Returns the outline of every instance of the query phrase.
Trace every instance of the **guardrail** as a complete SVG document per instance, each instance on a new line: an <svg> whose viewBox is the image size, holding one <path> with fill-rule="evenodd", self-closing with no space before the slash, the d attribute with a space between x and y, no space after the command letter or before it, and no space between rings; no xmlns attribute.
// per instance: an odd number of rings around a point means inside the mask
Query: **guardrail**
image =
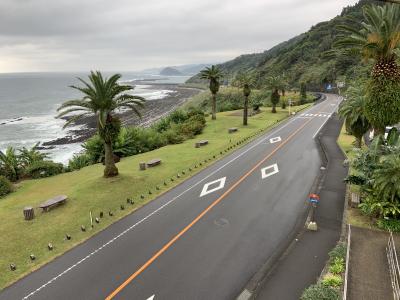
<svg viewBox="0 0 400 300"><path fill-rule="evenodd" d="M392 232L390 232L390 234L388 242L386 249L388 262L389 266L389 270L393 291L393 295L395 300L399 300L400 298L400 269L396 250Z"/></svg>

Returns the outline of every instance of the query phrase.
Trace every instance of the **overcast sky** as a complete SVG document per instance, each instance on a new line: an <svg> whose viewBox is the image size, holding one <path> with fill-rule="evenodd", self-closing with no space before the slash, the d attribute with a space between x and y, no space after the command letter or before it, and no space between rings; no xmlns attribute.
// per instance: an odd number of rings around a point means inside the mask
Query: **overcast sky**
<svg viewBox="0 0 400 300"><path fill-rule="evenodd" d="M354 4L356 0L165 0L0 0L0 72L63 71L87 71L93 69L108 71L130 71L153 67L194 63L204 63L223 62L245 53L260 52L307 30L316 23L330 19L340 13L343 7Z"/></svg>

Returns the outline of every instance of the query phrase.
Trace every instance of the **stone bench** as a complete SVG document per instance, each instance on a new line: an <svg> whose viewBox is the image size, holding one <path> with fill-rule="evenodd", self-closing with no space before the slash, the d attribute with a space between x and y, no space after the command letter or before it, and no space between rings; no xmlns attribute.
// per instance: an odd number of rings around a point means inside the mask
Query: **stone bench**
<svg viewBox="0 0 400 300"><path fill-rule="evenodd" d="M153 167L161 164L161 159L156 158L158 159L153 159L149 161L146 163L147 167Z"/></svg>
<svg viewBox="0 0 400 300"><path fill-rule="evenodd" d="M61 204L64 204L68 198L66 195L60 195L48 200L40 205L39 208L42 208L44 212L46 212L50 210L52 208Z"/></svg>
<svg viewBox="0 0 400 300"><path fill-rule="evenodd" d="M195 147L198 148L202 146L204 146L208 144L208 140L202 140L200 141L199 141L195 143Z"/></svg>
<svg viewBox="0 0 400 300"><path fill-rule="evenodd" d="M233 127L228 129L228 133L233 133L238 131L238 128L237 127Z"/></svg>

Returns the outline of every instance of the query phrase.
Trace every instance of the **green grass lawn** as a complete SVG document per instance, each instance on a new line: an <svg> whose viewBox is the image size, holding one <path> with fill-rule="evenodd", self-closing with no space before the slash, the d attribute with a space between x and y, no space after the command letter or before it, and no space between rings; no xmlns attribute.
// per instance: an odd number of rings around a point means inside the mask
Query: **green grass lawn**
<svg viewBox="0 0 400 300"><path fill-rule="evenodd" d="M87 167L77 171L39 180L27 180L20 183L15 192L0 200L0 289L65 252L108 226L112 223L142 206L153 199L226 154L225 149L248 137L253 137L287 117L287 111L278 109L278 113L272 114L268 108L261 113L250 118L248 127L242 127L242 116L231 116L232 112L219 113L216 121L208 121L204 132L195 138L178 145L171 145L146 153L122 159L118 166L120 173L119 177L107 179L102 177L103 166L99 164ZM45 200L60 194L68 195L69 199L66 204L53 209L47 213L42 213L37 207ZM147 161L153 158L162 158L162 165L139 172L139 162ZM31 221L24 221L22 210L26 205L35 207L35 219ZM89 212L91 211L96 218L102 210L104 215L99 224L90 229ZM194 148L194 142L201 139L209 139L209 145L199 148ZM227 134L228 127L239 127L239 132L232 134ZM125 203L128 197L135 199L135 205ZM10 271L9 266L10 262L17 265L16 271ZM52 251L47 250L48 242L55 246ZM32 262L28 256L33 253L37 258ZM71 234L72 240L66 240L64 234ZM309 105L295 107L296 111L303 109ZM87 226L86 232L81 232L81 225ZM114 217L107 216L110 210L114 212ZM124 210L119 209L121 205L125 206Z"/></svg>

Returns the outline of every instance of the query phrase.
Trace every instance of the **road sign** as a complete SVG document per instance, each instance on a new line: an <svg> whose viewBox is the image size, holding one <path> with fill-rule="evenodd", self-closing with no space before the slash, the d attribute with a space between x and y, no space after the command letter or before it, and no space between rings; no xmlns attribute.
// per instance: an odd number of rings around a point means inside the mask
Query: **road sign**
<svg viewBox="0 0 400 300"><path fill-rule="evenodd" d="M326 89L328 90L332 90L332 85L331 84L327 84Z"/></svg>
<svg viewBox="0 0 400 300"><path fill-rule="evenodd" d="M320 197L318 195L314 194L310 194L309 197L309 202L313 204L318 204L320 199Z"/></svg>

